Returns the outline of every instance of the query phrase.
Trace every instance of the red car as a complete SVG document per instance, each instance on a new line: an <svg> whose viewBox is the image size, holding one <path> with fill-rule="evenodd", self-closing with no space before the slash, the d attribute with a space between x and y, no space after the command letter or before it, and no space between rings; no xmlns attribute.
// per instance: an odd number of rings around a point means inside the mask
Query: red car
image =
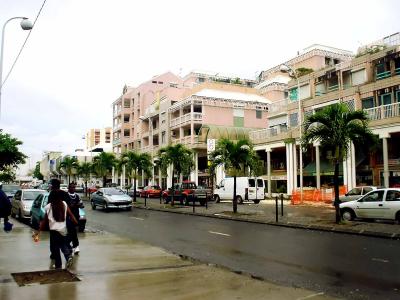
<svg viewBox="0 0 400 300"><path fill-rule="evenodd" d="M161 192L161 188L159 186L155 185L151 186L147 186L143 188L140 192L140 197L149 197L147 198L154 197L160 197Z"/></svg>

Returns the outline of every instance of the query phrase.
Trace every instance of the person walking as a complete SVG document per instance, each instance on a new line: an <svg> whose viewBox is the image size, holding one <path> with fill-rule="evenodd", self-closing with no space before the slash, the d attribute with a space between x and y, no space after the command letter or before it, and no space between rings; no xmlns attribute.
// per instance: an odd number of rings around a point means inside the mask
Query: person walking
<svg viewBox="0 0 400 300"><path fill-rule="evenodd" d="M68 193L69 199L67 202L69 208L74 216L76 220L79 220L79 209L83 207L83 203L78 194L75 193L76 186L75 183L70 183L68 187ZM78 224L74 224L71 219L68 217L67 218L68 243L69 245L72 241L72 248L73 254L79 254L80 250L79 248L78 229Z"/></svg>
<svg viewBox="0 0 400 300"><path fill-rule="evenodd" d="M11 208L12 206L10 201L5 193L2 189L2 185L0 183L0 222L2 217L4 220L4 229L6 232L11 231L12 227L12 225L13 224L9 223L9 217L11 213Z"/></svg>
<svg viewBox="0 0 400 300"><path fill-rule="evenodd" d="M47 224L50 231L50 250L55 262L55 269L61 269L62 264L60 249L64 256L66 261L66 268L70 268L73 263L73 259L71 251L67 244L66 237L66 220L68 215L76 225L77 221L64 200L65 199L61 190L52 190L49 195L49 203L45 207L45 216L40 225L39 232L36 233L38 237L41 231L46 230Z"/></svg>

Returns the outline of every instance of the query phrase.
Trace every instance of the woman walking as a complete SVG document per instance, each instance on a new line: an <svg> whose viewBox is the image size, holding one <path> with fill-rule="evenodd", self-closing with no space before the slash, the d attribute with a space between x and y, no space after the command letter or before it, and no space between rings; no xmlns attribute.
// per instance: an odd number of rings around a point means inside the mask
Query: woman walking
<svg viewBox="0 0 400 300"><path fill-rule="evenodd" d="M44 220L40 223L40 231L44 231L48 224L50 231L50 250L54 260L55 260L55 268L59 270L62 266L60 251L64 254L66 262L66 268L70 268L73 263L72 253L71 249L68 245L66 236L67 232L66 224L67 214L74 224L78 224L77 220L69 209L64 199L64 194L61 190L50 191L48 203L45 207L45 212L46 212Z"/></svg>

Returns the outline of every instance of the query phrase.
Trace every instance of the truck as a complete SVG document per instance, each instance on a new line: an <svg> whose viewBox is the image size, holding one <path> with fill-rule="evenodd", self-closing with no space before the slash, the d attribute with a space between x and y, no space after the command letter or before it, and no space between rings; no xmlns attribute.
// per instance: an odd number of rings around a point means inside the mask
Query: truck
<svg viewBox="0 0 400 300"><path fill-rule="evenodd" d="M198 188L195 182L191 181L184 181L181 183L176 183L174 186L174 201L179 201L182 206L184 204L188 206L190 202L197 201L203 206L205 205L206 201L210 200L212 194L207 191L209 190L202 187ZM172 199L172 188L162 191L162 197L165 203L169 203Z"/></svg>
<svg viewBox="0 0 400 300"><path fill-rule="evenodd" d="M265 185L264 180L260 177L236 177L236 194L237 202L241 204L246 200L251 200L256 204L265 199ZM217 203L221 200L232 200L234 192L234 177L225 177L216 188L214 191L214 198Z"/></svg>

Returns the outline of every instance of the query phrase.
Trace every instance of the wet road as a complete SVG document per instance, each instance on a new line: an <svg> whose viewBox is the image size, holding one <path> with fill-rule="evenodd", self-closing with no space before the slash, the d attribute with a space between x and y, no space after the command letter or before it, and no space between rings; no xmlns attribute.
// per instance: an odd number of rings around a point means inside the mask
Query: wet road
<svg viewBox="0 0 400 300"><path fill-rule="evenodd" d="M185 215L136 209L130 212L122 211L104 212L100 210L94 211L87 207L88 226L147 242L178 254L186 255L205 262L222 265L234 270L246 272L280 284L306 288L332 295L355 299L400 299L400 242L382 239L288 228Z"/></svg>

